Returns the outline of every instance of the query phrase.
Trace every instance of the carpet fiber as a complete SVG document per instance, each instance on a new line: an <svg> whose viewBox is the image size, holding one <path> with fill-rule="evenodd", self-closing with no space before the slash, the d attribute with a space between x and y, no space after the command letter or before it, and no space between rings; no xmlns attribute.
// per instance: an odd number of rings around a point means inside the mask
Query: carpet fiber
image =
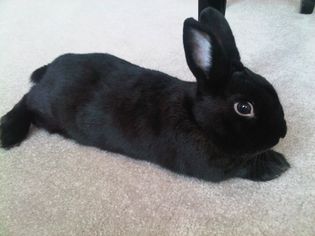
<svg viewBox="0 0 315 236"><path fill-rule="evenodd" d="M260 73L272 82L278 91L285 110L288 127L288 135L275 149L285 154L292 168L279 178L269 182L260 183L239 179L234 179L217 184L177 175L149 163L138 161L119 155L80 145L56 135L50 135L45 131L32 128L28 139L20 146L8 151L0 150L0 235L25 235L29 236L60 235L167 235L177 236L196 235L315 236L315 150L315 81L315 15L302 15L298 13L299 1L287 0L232 0L228 2L227 17L233 30L244 63L254 71ZM197 15L197 0L157 0L153 1L133 0L87 0L66 1L62 0L1 0L0 5L0 116L4 115L30 88L29 76L32 71L63 53L108 52L139 65L163 71L184 80L194 80L185 62L182 40L182 25L184 18Z"/></svg>

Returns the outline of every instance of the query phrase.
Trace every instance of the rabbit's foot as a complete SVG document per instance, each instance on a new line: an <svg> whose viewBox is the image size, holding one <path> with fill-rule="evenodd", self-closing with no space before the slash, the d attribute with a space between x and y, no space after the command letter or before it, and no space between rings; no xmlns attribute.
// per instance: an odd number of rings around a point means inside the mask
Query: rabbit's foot
<svg viewBox="0 0 315 236"><path fill-rule="evenodd" d="M278 177L285 171L290 168L290 165L282 154L272 150L269 150L265 152L258 155L254 157L250 160L241 168L239 172L240 176L239 177L250 179L254 181L268 181Z"/></svg>

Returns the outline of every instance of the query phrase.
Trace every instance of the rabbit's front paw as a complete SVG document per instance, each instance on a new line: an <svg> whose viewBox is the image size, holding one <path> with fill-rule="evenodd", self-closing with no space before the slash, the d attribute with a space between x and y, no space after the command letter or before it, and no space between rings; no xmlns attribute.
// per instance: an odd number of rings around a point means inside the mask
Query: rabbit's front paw
<svg viewBox="0 0 315 236"><path fill-rule="evenodd" d="M246 163L245 169L243 169L243 171L244 175L241 177L257 181L266 181L271 180L278 177L290 167L290 165L282 154L274 151L273 150L269 150L259 155L258 155Z"/></svg>

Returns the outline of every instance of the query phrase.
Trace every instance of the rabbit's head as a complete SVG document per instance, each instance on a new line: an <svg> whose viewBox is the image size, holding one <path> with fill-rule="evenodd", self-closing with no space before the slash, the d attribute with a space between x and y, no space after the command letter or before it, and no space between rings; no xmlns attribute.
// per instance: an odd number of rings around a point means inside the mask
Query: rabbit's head
<svg viewBox="0 0 315 236"><path fill-rule="evenodd" d="M241 62L238 50L235 43L234 37L228 23L223 15L213 8L206 8L201 14L199 22L191 18L185 20L184 25L183 39L187 63L197 80L197 84L196 99L193 107L193 111L196 121L209 137L213 143L226 152L237 154L249 154L263 151L277 144L280 138L284 137L287 131L283 110L276 92L272 85L264 78L245 67Z"/></svg>

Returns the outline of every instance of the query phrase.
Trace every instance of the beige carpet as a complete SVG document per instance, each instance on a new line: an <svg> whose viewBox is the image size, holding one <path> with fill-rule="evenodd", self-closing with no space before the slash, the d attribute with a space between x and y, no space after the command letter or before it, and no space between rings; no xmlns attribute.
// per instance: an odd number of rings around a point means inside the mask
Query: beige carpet
<svg viewBox="0 0 315 236"><path fill-rule="evenodd" d="M0 150L0 235L24 235L28 236L61 235L168 235L175 236L196 235L315 236L315 230L315 82L315 15L298 15L299 1L272 0L231 0L227 9L227 17L231 24L244 62L255 71L264 75L276 86L285 109L289 129L287 137L275 148L287 156L292 168L278 179L263 184L240 179L236 179L216 184L176 175L156 166L92 148L78 145L57 135L50 135L42 130L33 129L28 139L21 146L8 151ZM102 0L49 0L0 0L0 115L5 114L30 87L28 76L33 70L65 52L109 52L140 65L160 70L186 80L194 80L186 65L182 43L182 23L185 18L197 15L197 1L189 0Z"/></svg>

